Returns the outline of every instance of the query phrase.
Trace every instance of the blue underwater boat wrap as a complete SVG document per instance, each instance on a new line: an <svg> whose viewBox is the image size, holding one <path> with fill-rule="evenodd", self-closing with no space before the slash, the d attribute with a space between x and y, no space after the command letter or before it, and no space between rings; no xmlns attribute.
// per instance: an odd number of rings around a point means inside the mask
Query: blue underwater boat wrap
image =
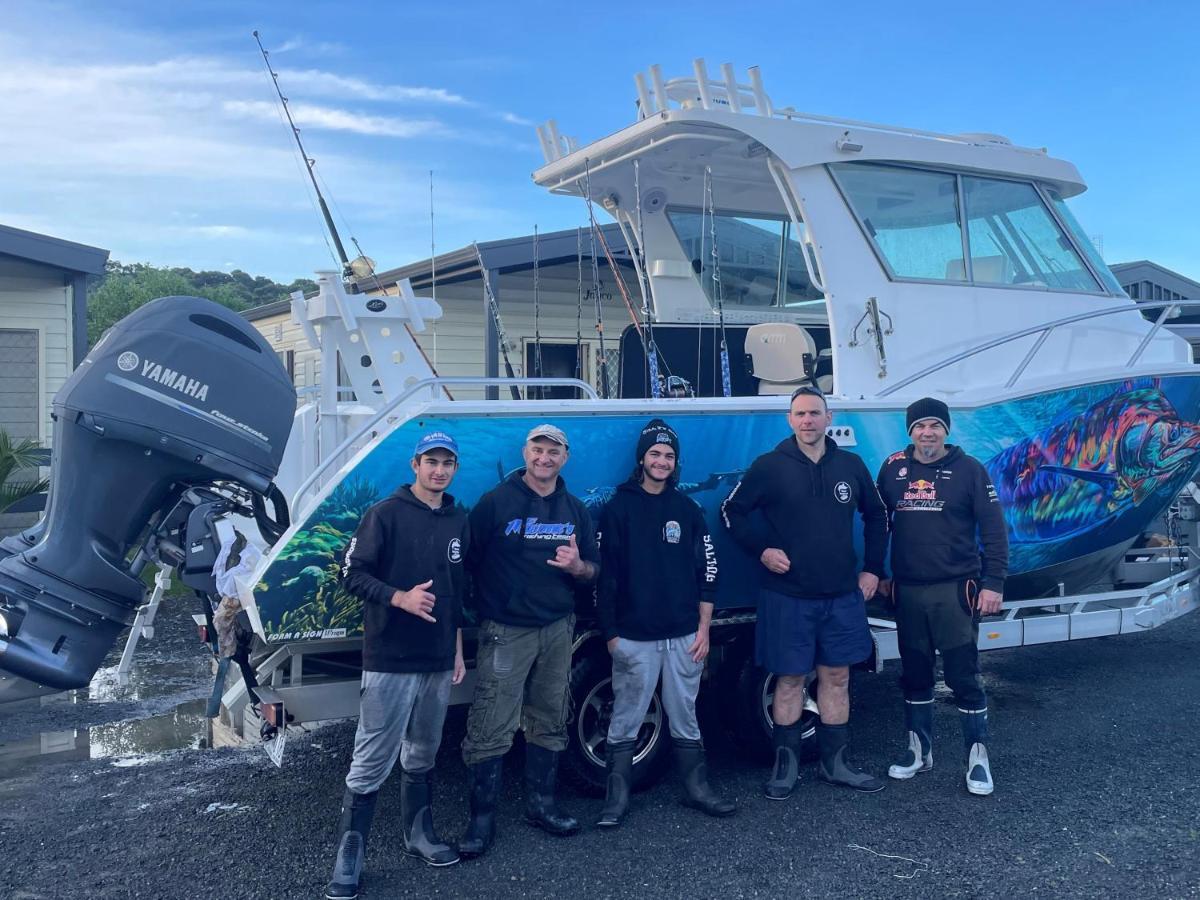
<svg viewBox="0 0 1200 900"><path fill-rule="evenodd" d="M953 413L952 441L986 464L1004 506L1011 546L1010 573L1017 575L1056 566L1135 539L1178 493L1200 464L1200 376L1173 376L1069 388ZM267 639L272 642L341 637L361 632L360 603L342 590L338 578L342 554L365 509L411 479L410 454L420 434L437 429L452 433L461 448L460 468L450 492L467 508L521 462L521 448L528 429L547 418L565 429L571 442L571 455L563 473L569 489L587 503L595 517L616 486L631 475L636 437L651 414L597 415L593 412L549 417L531 407L529 414L425 416L405 423L380 441L293 531L263 573L254 594ZM732 542L720 522L719 505L752 461L790 433L781 411L687 412L687 405L656 404L655 412L676 428L681 440L681 487L703 507L715 540L722 572L718 608L753 607L758 566ZM853 427L855 447L874 474L887 456L906 445L904 410L836 410L834 424Z"/></svg>

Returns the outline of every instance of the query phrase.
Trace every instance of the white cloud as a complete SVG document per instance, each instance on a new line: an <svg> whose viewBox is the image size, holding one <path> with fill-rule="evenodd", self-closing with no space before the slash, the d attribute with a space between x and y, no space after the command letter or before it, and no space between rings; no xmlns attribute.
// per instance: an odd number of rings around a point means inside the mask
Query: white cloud
<svg viewBox="0 0 1200 900"><path fill-rule="evenodd" d="M110 249L115 259L217 269L233 258L246 270L288 280L330 263L322 219L314 209L304 165L281 118L265 67L206 54L168 55L156 39L127 29L109 39L100 25L60 34L64 51L51 58L34 38L10 25L0 38L0 121L19 125L0 128L0 159L3 163L0 222ZM492 234L508 216L492 193L468 182L473 175L464 146L529 150L506 125L481 123L482 106L448 89L376 82L312 68L278 69L298 126L306 132L306 149L319 159L319 172L347 244L353 229L342 221L343 211L367 250L390 266L427 241L428 169L438 166L438 225ZM399 107L422 109L417 116L395 114ZM311 59L310 48L298 43L293 49Z"/></svg>
<svg viewBox="0 0 1200 900"><path fill-rule="evenodd" d="M532 121L509 112L500 113L501 120L507 123L527 127L532 127L535 125Z"/></svg>
<svg viewBox="0 0 1200 900"><path fill-rule="evenodd" d="M348 131L360 134L407 138L426 136L448 135L449 131L443 123L429 119L407 119L394 117L362 114L347 110L309 104L289 102L289 109L297 126L330 130ZM224 101L221 108L234 115L275 121L282 116L277 105L264 101Z"/></svg>

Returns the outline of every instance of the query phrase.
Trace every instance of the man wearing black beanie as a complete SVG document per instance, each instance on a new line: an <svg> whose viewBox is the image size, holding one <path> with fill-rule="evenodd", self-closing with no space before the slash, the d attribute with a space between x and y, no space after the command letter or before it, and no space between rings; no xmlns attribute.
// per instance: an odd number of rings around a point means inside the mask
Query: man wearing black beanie
<svg viewBox="0 0 1200 900"><path fill-rule="evenodd" d="M607 739L607 797L597 825L610 828L619 825L628 807L636 740L659 680L684 788L683 803L712 816L728 816L735 811L734 803L716 796L708 785L704 749L694 707L709 646L709 630L717 579L717 561L702 509L678 490L679 441L676 432L660 419L654 419L642 430L636 446L634 471L604 508L600 521L601 572L597 592L597 612L612 660L614 701Z"/></svg>
<svg viewBox="0 0 1200 900"><path fill-rule="evenodd" d="M1007 529L994 486L983 464L946 442L951 422L948 406L938 399L925 397L908 406L906 420L912 444L885 460L876 482L891 519L893 589L902 673L908 746L903 759L888 769L892 778L905 780L932 768L933 696L936 652L942 655L945 679L957 700L967 756L966 785L971 794L986 795L994 790L988 756L987 700L980 677L977 645L979 616L999 612L1008 558Z"/></svg>

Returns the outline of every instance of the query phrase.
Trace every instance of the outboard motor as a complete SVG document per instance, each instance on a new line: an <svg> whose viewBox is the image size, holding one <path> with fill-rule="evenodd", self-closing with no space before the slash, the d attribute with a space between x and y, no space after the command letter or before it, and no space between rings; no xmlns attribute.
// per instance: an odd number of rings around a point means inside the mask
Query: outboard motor
<svg viewBox="0 0 1200 900"><path fill-rule="evenodd" d="M288 524L282 496L272 483L283 455L296 403L295 389L270 345L244 318L213 302L195 297L165 297L143 306L110 329L59 391L54 402L54 446L48 508L40 524L6 541L0 552L0 670L58 690L85 686L145 598L140 570L152 559L178 568L186 582L203 589L212 575L188 564L189 554L207 559L214 539L214 517L235 512L254 516L265 539L273 542ZM275 518L266 515L266 500L274 506Z"/></svg>

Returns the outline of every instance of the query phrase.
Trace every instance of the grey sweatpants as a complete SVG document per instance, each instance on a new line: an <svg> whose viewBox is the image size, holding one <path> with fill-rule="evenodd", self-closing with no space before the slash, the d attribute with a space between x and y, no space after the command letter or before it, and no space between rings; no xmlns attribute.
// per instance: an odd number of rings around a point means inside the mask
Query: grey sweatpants
<svg viewBox="0 0 1200 900"><path fill-rule="evenodd" d="M635 740L642 726L653 695L661 676L663 705L669 720L671 735L677 740L700 741L701 735L694 708L705 663L693 661L689 649L697 638L694 633L686 636L657 641L636 641L620 638L612 655L614 703L607 739L610 743Z"/></svg>
<svg viewBox="0 0 1200 900"><path fill-rule="evenodd" d="M433 768L440 742L451 689L452 672L390 673L363 671L360 692L360 714L350 770L346 778L346 787L357 793L371 793L378 790L387 778L399 757L403 770L415 773L427 772Z"/></svg>

